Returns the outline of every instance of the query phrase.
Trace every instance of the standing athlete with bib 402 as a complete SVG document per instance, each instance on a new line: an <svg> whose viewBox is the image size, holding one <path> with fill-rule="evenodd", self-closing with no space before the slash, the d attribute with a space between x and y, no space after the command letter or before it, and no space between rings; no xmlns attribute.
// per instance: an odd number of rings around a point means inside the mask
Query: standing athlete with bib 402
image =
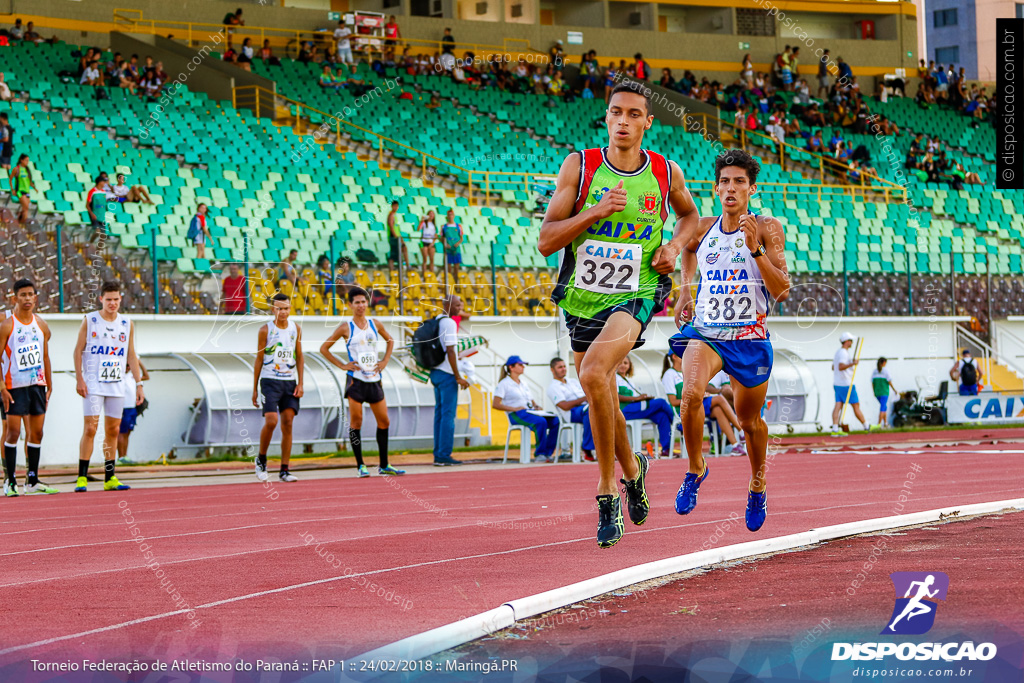
<svg viewBox="0 0 1024 683"><path fill-rule="evenodd" d="M105 282L101 287L100 301L102 309L87 314L81 326L74 352L74 361L77 383L77 393L82 396L85 414L83 435L80 444L79 470L75 492L86 492L88 469L101 412L105 414L103 444L103 451L105 475L104 490L127 490L129 486L121 483L115 475L116 449L124 405L124 374L130 371L136 380L136 403L141 403L144 398L143 384L134 345L134 325L125 315L118 313L121 300L120 285L116 282Z"/></svg>
<svg viewBox="0 0 1024 683"><path fill-rule="evenodd" d="M629 352L643 344L641 336L655 311L661 309L672 285L667 275L673 271L683 245L696 230L699 217L679 166L659 154L642 149L643 134L653 123L650 89L632 81L615 86L609 99L606 119L609 135L608 147L573 153L564 160L540 233L539 250L546 256L564 248L559 277L551 299L562 308L569 333L579 379L587 397L600 476L598 492L599 521L597 539L600 547L612 547L623 534L623 520L615 477L615 460L621 463L630 519L640 526L650 511L643 481L649 465L646 457L632 452L624 417L618 407L616 368ZM663 244L663 228L670 204L678 219L672 240Z"/></svg>
<svg viewBox="0 0 1024 683"><path fill-rule="evenodd" d="M709 473L702 454L704 412L703 399L710 380L722 369L731 377L736 415L747 438L747 453L752 469L746 512L746 525L751 532L760 529L766 517L765 467L768 433L766 424L761 415L774 358L767 327L768 295L781 302L788 297L790 284L785 257L785 236L781 223L775 218L752 214L747 207L754 192L760 163L743 150L729 150L720 154L715 163L715 191L722 204L722 216L702 218L697 235L687 243L682 259L681 294L675 309L676 322L688 323L669 344L678 353L684 343L683 370L685 386L681 400L681 422L690 466L676 497L676 512L688 515L696 506L699 487ZM695 270L700 274L695 306L689 285Z"/></svg>
<svg viewBox="0 0 1024 683"><path fill-rule="evenodd" d="M51 334L47 325L34 311L38 298L34 283L27 279L20 279L14 285L16 307L13 315L0 324L0 346L3 356L3 375L2 400L8 423L4 443L4 462L8 473L3 492L8 496L18 496L15 472L17 447L23 421L27 432L26 455L27 470L24 494L57 494L57 490L38 481L38 471L45 414L52 388L51 367L48 345Z"/></svg>
<svg viewBox="0 0 1024 683"><path fill-rule="evenodd" d="M394 346L393 338L380 322L366 317L369 300L369 292L359 287L353 287L349 292L348 296L352 319L339 325L320 348L321 353L328 361L348 374L344 394L349 404L349 437L360 478L369 477L369 472L362 459L361 434L364 402L369 404L376 421L376 438L379 454L378 475L401 475L406 473L389 465L388 456L389 417L382 382L382 372L389 362ZM329 350L340 338L345 340L349 362L343 363ZM381 338L387 343L384 358L379 358L377 344Z"/></svg>

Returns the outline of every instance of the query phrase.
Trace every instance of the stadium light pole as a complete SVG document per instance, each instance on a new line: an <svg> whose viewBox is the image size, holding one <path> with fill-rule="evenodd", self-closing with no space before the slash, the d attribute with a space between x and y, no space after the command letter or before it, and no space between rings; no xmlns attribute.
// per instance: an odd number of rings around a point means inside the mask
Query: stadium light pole
<svg viewBox="0 0 1024 683"><path fill-rule="evenodd" d="M331 234L329 238L329 253L331 273L332 275L331 281L332 285L331 294L331 316L337 316L337 308L336 295L337 291L336 280L337 278L334 243L335 235Z"/></svg>
<svg viewBox="0 0 1024 683"><path fill-rule="evenodd" d="M159 282L157 256L157 230L155 227L151 229L151 260L153 267L153 282L154 304L154 315L159 314Z"/></svg>
<svg viewBox="0 0 1024 683"><path fill-rule="evenodd" d="M60 313L64 313L64 278L63 267L62 244L62 234L63 222L58 222L56 229L57 270L58 278L58 309Z"/></svg>

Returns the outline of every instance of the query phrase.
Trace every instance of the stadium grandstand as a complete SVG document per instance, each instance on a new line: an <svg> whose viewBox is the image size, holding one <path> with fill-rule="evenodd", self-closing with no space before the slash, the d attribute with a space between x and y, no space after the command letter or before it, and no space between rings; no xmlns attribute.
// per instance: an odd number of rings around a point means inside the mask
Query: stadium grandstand
<svg viewBox="0 0 1024 683"><path fill-rule="evenodd" d="M883 552L872 599L909 601L914 585L932 586L948 555L1014 575L1024 414L1024 192L1000 182L997 83L969 78L948 46L924 52L919 26L957 17L910 0L182 0L10 0L0 19L0 216L5 498L59 496L5 503L13 605L27 616L0 641L0 680L57 681L50 660L183 661L180 671L278 671L287 682L328 670L340 680L399 680L344 673L353 662L419 661L420 680L477 680L483 663L536 657L528 673L486 680L544 680L542 661L581 681L606 668L589 648L650 637L687 648L677 623L739 641L770 637L778 597L800 607L774 625L789 638L846 615L849 639L879 636L847 587L872 532L924 558L912 567ZM1019 614L987 596L1010 591L989 576L970 597L979 624L1021 627ZM115 571L131 603L57 613L32 607L97 592ZM624 680L681 680L688 661L659 670L636 654ZM636 167L614 165L618 136L637 135ZM596 606L593 632L554 620ZM970 526L986 557L947 530L946 524ZM722 611L698 574L722 575ZM815 585L842 609L794 596ZM118 493L105 506L75 494L101 488ZM111 553L150 540L158 554ZM89 458L102 440L103 484ZM746 322L710 323L721 307ZM759 661L734 668L765 681ZM904 587L898 572L933 572ZM804 565L768 554L799 549ZM961 474L969 457L992 466ZM435 670L445 659L479 667Z"/></svg>

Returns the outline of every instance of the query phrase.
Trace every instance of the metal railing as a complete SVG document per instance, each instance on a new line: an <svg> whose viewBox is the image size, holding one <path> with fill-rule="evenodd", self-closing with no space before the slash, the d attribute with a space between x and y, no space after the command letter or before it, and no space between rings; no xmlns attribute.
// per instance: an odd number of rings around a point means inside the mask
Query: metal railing
<svg viewBox="0 0 1024 683"><path fill-rule="evenodd" d="M254 85L234 87L232 101L234 108L251 108L258 116L272 119L276 125L287 125L298 135L311 134L324 128L311 123L311 118L318 117L330 123L329 128L334 134L333 146L340 152L348 148L344 143L343 131L359 131L364 135L375 139L376 161L382 168L389 165L384 153L402 149L413 157L418 157L420 170L424 182L430 182L438 175L455 177L467 187L469 203L490 206L495 194L507 190L522 190L528 193L538 184L549 182L551 177L519 172L485 171L469 169L373 131L301 102ZM332 144L325 134L317 142L322 145ZM465 181L457 178L460 173L465 176Z"/></svg>
<svg viewBox="0 0 1024 683"><path fill-rule="evenodd" d="M326 29L293 29L259 26L228 26L224 24L181 20L157 20L144 18L142 10L129 8L114 8L113 13L113 24L120 32L167 36L176 32L191 45L220 32L228 32L233 43L241 44L245 38L250 38L256 43L253 47L258 50L266 39L272 47L284 48L294 54L298 54L301 44L308 41L321 48L334 50L333 32ZM530 47L528 39L504 38L502 45L459 42L446 44L441 40L433 40L400 38L395 41L394 50L399 53L404 47L442 52L447 49L461 52L472 51L476 56L486 58L496 54L514 60L528 55L537 63L547 63L547 54ZM383 49L384 38L380 36L353 34L350 38L355 53L380 53ZM542 55L544 59L538 59L536 55Z"/></svg>

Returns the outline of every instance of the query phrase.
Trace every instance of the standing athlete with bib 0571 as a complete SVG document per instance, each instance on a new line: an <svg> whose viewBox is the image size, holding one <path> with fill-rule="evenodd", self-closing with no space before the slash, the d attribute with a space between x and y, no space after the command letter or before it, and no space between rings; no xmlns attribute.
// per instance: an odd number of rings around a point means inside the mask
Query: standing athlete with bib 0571
<svg viewBox="0 0 1024 683"><path fill-rule="evenodd" d="M750 198L755 192L759 163L743 150L728 150L715 159L715 191L722 205L722 216L701 218L698 233L687 243L682 258L681 295L674 310L677 324L687 321L680 334L669 341L676 353L684 343L683 360L684 387L680 412L689 468L675 500L678 514L688 514L696 507L698 488L709 472L702 453L704 412L702 402L709 380L722 370L731 377L736 415L746 436L752 474L748 490L746 525L751 532L762 528L766 514L765 470L768 430L761 415L773 362L773 352L767 329L769 295L780 303L788 297L790 284L785 257L785 235L781 223L775 218L752 214L748 208ZM688 287L695 270L700 274L696 304Z"/></svg>
<svg viewBox="0 0 1024 683"><path fill-rule="evenodd" d="M544 256L565 249L553 299L562 309L569 332L579 379L587 398L600 475L597 498L599 511L598 543L601 548L613 546L623 534L623 520L615 477L615 459L621 465L631 521L638 525L644 522L650 509L643 483L648 465L646 457L632 452L623 415L618 406L615 369L630 351L644 343L640 338L655 311L661 309L672 285L668 276L675 268L682 246L697 229L699 216L678 165L653 152L642 149L643 134L653 123L649 88L633 82L617 85L610 96L606 117L610 141L607 147L574 153L563 162L540 234L539 249ZM669 205L678 217L673 238L664 244L661 236Z"/></svg>

